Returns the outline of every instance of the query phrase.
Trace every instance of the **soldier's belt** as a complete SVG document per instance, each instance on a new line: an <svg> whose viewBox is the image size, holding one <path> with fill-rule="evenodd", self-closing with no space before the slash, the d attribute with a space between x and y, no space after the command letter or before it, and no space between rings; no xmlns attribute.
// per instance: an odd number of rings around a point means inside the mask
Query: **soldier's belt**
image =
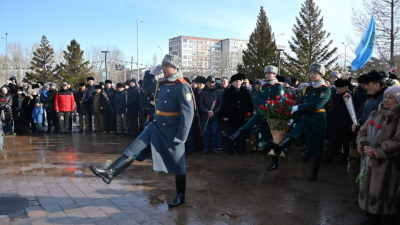
<svg viewBox="0 0 400 225"><path fill-rule="evenodd" d="M325 113L325 109L319 109L315 111L313 112L315 113Z"/></svg>
<svg viewBox="0 0 400 225"><path fill-rule="evenodd" d="M169 117L177 116L181 115L181 112L164 112L157 110L155 110L155 112L157 115Z"/></svg>

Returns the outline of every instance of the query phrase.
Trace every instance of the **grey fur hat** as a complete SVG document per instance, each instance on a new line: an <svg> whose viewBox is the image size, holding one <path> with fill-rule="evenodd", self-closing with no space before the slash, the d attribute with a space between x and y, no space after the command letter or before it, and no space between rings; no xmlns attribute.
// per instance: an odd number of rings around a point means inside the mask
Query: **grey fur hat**
<svg viewBox="0 0 400 225"><path fill-rule="evenodd" d="M278 68L274 66L270 65L266 65L268 66L265 66L264 71L264 73L269 73L278 74Z"/></svg>
<svg viewBox="0 0 400 225"><path fill-rule="evenodd" d="M174 55L166 54L162 62L163 64L166 63L170 64L171 65L179 70L180 70L181 66L182 66L182 62L181 58L177 57L179 56Z"/></svg>
<svg viewBox="0 0 400 225"><path fill-rule="evenodd" d="M334 76L338 78L342 77L341 76L339 72L337 71L332 71L330 75L330 77L334 77Z"/></svg>
<svg viewBox="0 0 400 225"><path fill-rule="evenodd" d="M324 76L326 71L325 66L321 64L315 63L311 65L309 72L314 71L315 71L323 75Z"/></svg>

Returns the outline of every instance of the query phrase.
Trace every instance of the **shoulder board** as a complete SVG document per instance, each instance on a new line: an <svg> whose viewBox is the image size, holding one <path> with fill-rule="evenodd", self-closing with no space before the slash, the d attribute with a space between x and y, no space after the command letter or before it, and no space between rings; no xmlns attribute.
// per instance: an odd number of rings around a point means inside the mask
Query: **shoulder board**
<svg viewBox="0 0 400 225"><path fill-rule="evenodd" d="M283 85L280 83L275 83L274 86Z"/></svg>
<svg viewBox="0 0 400 225"><path fill-rule="evenodd" d="M263 87L267 88L273 86L270 84L266 84L261 87Z"/></svg>
<svg viewBox="0 0 400 225"><path fill-rule="evenodd" d="M326 84L324 84L319 87L328 87L329 85L325 83Z"/></svg>
<svg viewBox="0 0 400 225"><path fill-rule="evenodd" d="M189 83L183 78L179 78L174 82L176 83L183 83L181 84ZM179 81L180 82L178 82L178 81Z"/></svg>

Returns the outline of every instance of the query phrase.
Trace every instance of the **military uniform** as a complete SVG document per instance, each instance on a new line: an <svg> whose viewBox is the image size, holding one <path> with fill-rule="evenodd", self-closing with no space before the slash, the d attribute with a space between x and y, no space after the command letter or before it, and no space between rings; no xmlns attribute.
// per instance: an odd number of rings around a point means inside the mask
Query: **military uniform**
<svg viewBox="0 0 400 225"><path fill-rule="evenodd" d="M181 66L181 59L176 56L167 54L163 60L163 66L159 65L154 68L150 71L146 71L143 82L143 89L148 92L155 93L155 110L154 119L135 140L123 153L120 157L113 162L107 169L99 169L91 165L90 168L95 175L103 178L103 182L110 183L112 179L125 170L137 158L143 159L142 155L146 155L151 148L154 170L167 172L175 175L177 194L176 198L168 204L169 207L175 207L185 202L186 180L185 155L185 147L184 143L187 139L194 115L194 101L190 85L184 79L180 70ZM176 69L175 73L156 81L154 76L161 74L161 68L165 68L171 72L171 68Z"/></svg>
<svg viewBox="0 0 400 225"><path fill-rule="evenodd" d="M324 106L329 99L330 99L331 91L328 85L325 84L315 88L311 86L307 86L303 97L299 104L297 113L298 117L295 127L286 135L295 139L295 143L301 146L306 145L309 155L313 157L321 157L324 144L325 135L326 129L326 116Z"/></svg>
<svg viewBox="0 0 400 225"><path fill-rule="evenodd" d="M264 147L270 150L267 141L272 139L272 135L269 126L264 117L257 108L257 111L250 119L246 124L239 129L241 131L254 132L258 132L258 138L257 143L258 147ZM279 83L272 84L264 83L261 87L255 98L255 102L257 106L264 105L267 100L275 100L276 95L283 97L284 94L283 85Z"/></svg>

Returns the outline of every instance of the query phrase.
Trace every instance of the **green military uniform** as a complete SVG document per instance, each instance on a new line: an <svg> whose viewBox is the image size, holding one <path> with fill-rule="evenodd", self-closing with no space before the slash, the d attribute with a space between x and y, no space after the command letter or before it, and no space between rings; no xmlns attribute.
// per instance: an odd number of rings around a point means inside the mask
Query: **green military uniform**
<svg viewBox="0 0 400 225"><path fill-rule="evenodd" d="M293 129L286 135L296 140L294 142L300 146L306 146L310 156L317 157L321 157L324 144L325 135L326 129L326 116L324 106L329 100L331 95L331 91L328 85L325 84L315 88L311 86L306 87L304 95L301 100L296 113L298 117L296 124Z"/></svg>
<svg viewBox="0 0 400 225"><path fill-rule="evenodd" d="M270 150L267 140L273 140L270 128L263 115L260 113L258 107L256 112L252 117L244 126L239 129L239 131L258 133L258 138L257 143L258 147L263 147L267 149L265 150ZM283 98L284 92L283 85L279 83L275 77L272 81L267 81L261 86L259 91L256 95L254 101L257 107L264 106L267 100L275 100L277 95ZM264 74L278 74L278 68L274 66L268 65L264 68Z"/></svg>
<svg viewBox="0 0 400 225"><path fill-rule="evenodd" d="M257 143L258 147L262 147L269 148L267 141L272 139L272 135L269 126L264 117L258 110L250 119L246 124L239 129L240 131L258 133L258 138ZM283 84L276 83L273 85L266 83L260 87L259 91L255 97L255 102L257 106L263 105L264 106L267 100L275 100L276 95L283 97L284 93Z"/></svg>

